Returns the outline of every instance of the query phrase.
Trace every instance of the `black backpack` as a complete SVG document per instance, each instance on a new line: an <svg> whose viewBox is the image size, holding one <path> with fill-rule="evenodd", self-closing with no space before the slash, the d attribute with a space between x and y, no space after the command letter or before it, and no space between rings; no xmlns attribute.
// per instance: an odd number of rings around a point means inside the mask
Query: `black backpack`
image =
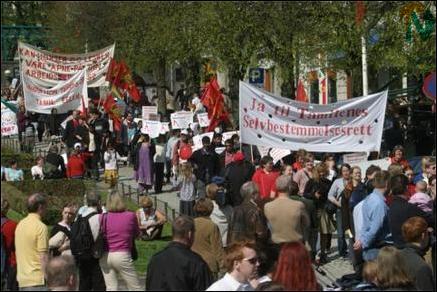
<svg viewBox="0 0 437 292"><path fill-rule="evenodd" d="M94 239L89 222L89 218L99 213L93 212L83 218L80 214L77 219L73 224L71 230L70 247L73 255L77 261L83 261L90 260L95 258L93 253L94 245L95 244Z"/></svg>

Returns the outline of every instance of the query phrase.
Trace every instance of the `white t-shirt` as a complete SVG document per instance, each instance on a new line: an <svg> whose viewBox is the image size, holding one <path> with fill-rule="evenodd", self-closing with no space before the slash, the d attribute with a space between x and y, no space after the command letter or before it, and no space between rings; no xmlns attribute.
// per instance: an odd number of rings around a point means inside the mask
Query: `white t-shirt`
<svg viewBox="0 0 437 292"><path fill-rule="evenodd" d="M106 170L117 170L117 163L118 155L116 151L110 151L112 152L107 151L104 153L105 169Z"/></svg>
<svg viewBox="0 0 437 292"><path fill-rule="evenodd" d="M41 166L36 165L31 168L31 174L34 179L36 178L34 177L38 175L41 180L44 178L43 170Z"/></svg>

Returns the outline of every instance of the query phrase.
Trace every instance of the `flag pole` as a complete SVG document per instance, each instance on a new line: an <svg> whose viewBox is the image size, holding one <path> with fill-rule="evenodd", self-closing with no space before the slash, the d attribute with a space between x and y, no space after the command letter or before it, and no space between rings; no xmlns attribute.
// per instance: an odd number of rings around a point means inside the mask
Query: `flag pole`
<svg viewBox="0 0 437 292"><path fill-rule="evenodd" d="M251 156L252 164L254 163L253 148L253 146L252 144L250 148L251 152Z"/></svg>

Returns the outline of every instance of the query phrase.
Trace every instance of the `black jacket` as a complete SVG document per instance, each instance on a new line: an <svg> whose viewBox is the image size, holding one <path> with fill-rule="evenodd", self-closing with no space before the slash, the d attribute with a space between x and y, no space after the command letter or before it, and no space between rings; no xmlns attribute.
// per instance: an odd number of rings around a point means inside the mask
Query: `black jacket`
<svg viewBox="0 0 437 292"><path fill-rule="evenodd" d="M74 127L74 123L73 120L71 120L67 122L66 126L65 131L62 138L63 140L69 148L73 148L73 147L76 142L81 142L75 137L77 128L79 126L78 123L76 127Z"/></svg>
<svg viewBox="0 0 437 292"><path fill-rule="evenodd" d="M250 181L255 171L254 166L250 162L246 161L240 162L230 162L225 169L224 175L225 181L225 186L228 191L229 195L230 203L233 207L240 205L244 199L241 196L240 191L241 187L245 182Z"/></svg>
<svg viewBox="0 0 437 292"><path fill-rule="evenodd" d="M56 153L48 153L45 160L45 163L50 163L57 167L59 170L59 166L61 169L62 170L56 173L55 173L53 177L46 177L46 179L54 179L61 178L65 177L66 171L66 169L63 157Z"/></svg>
<svg viewBox="0 0 437 292"><path fill-rule="evenodd" d="M319 182L317 182L313 179L311 179L306 183L304 191L304 197L308 199L313 200L316 208L319 209L323 208L327 200L329 191L332 183L328 179L324 178L321 178ZM315 193L318 191L321 195L319 199L316 198Z"/></svg>
<svg viewBox="0 0 437 292"><path fill-rule="evenodd" d="M147 271L146 282L146 291L184 291L182 290L204 291L212 284L213 280L211 273L206 263L201 256L194 252L186 245L176 242L170 242L166 248L153 256L150 260Z"/></svg>
<svg viewBox="0 0 437 292"><path fill-rule="evenodd" d="M434 227L435 225L432 215L427 214L415 205L408 203L408 201L398 196L394 196L393 202L390 206L388 213L389 222L389 226L392 233L393 240L396 247L401 248L404 246L405 242L403 238L401 228L404 222L406 222L409 218L417 216L422 217L425 219L430 227Z"/></svg>
<svg viewBox="0 0 437 292"><path fill-rule="evenodd" d="M423 258L425 253L417 246L407 243L404 249L401 250L402 255L406 263L408 275L414 280L415 286L417 290L426 291L430 291L434 289L434 282L433 273L431 267L427 264Z"/></svg>
<svg viewBox="0 0 437 292"><path fill-rule="evenodd" d="M207 184L211 181L212 177L219 175L220 170L219 159L218 155L212 149L207 152L203 149L196 150L192 155L189 160L193 165L195 177Z"/></svg>

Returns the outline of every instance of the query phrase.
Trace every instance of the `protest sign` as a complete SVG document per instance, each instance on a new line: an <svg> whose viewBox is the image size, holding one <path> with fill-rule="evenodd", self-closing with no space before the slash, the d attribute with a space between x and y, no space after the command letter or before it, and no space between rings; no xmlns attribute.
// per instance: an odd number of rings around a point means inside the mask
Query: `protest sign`
<svg viewBox="0 0 437 292"><path fill-rule="evenodd" d="M142 109L142 119L145 120L149 120L149 115L157 115L158 113L158 111L157 106L143 106Z"/></svg>
<svg viewBox="0 0 437 292"><path fill-rule="evenodd" d="M194 136L193 139L193 150L197 150L202 148L203 147L202 142L202 138L205 136L207 136L212 140L214 134L213 132L209 132L207 133L206 133Z"/></svg>
<svg viewBox="0 0 437 292"><path fill-rule="evenodd" d="M357 152L359 153L344 154L343 157L343 163L346 163L352 166L353 165L366 161L367 161L368 157L368 156L367 152Z"/></svg>
<svg viewBox="0 0 437 292"><path fill-rule="evenodd" d="M222 133L222 143L225 144L225 141L229 139L231 139L231 137L235 134L239 135L239 131L233 131L229 132L226 132Z"/></svg>
<svg viewBox="0 0 437 292"><path fill-rule="evenodd" d="M171 114L171 125L172 129L187 129L192 122L193 124L193 113L188 111L180 111Z"/></svg>
<svg viewBox="0 0 437 292"><path fill-rule="evenodd" d="M161 124L159 121L143 120L143 123L141 131L142 133L147 134L153 139L156 138L160 135L161 128Z"/></svg>
<svg viewBox="0 0 437 292"><path fill-rule="evenodd" d="M34 80L25 75L22 75L23 90L26 110L44 114L50 114L52 109L57 109L58 114L66 113L71 110L83 110L83 108L88 108L88 101L86 77L86 70L81 70L70 79L60 82L55 86L51 88L46 88L35 83Z"/></svg>
<svg viewBox="0 0 437 292"><path fill-rule="evenodd" d="M390 165L390 161L389 158L383 158L385 159L373 160L369 161L365 161L351 165L352 166L357 166L361 168L362 173L365 173L368 167L371 165L379 166L381 169L382 170L387 170Z"/></svg>
<svg viewBox="0 0 437 292"><path fill-rule="evenodd" d="M170 131L169 127L169 123L167 122L161 122L161 125L160 134L164 134Z"/></svg>
<svg viewBox="0 0 437 292"><path fill-rule="evenodd" d="M70 79L77 73L85 69L87 70L87 87L97 87L105 85L106 81L106 76L111 58L113 58L114 54L115 44L100 50L84 54L59 54L39 49L31 45L18 41L18 53L20 65L20 71L22 75L29 78L40 86L49 87L55 86L60 83Z"/></svg>
<svg viewBox="0 0 437 292"><path fill-rule="evenodd" d="M8 136L18 134L18 128L17 124L16 113L2 103L1 104L1 136ZM9 102L15 104L17 103L15 102Z"/></svg>
<svg viewBox="0 0 437 292"><path fill-rule="evenodd" d="M208 116L208 113L200 113L202 114L197 114L197 116L200 127L208 127L210 123Z"/></svg>
<svg viewBox="0 0 437 292"><path fill-rule="evenodd" d="M240 81L240 123L241 143L292 150L304 149L315 152L337 152L364 151L368 152L380 150L387 98L387 91L326 105L310 104L275 96L270 93Z"/></svg>

